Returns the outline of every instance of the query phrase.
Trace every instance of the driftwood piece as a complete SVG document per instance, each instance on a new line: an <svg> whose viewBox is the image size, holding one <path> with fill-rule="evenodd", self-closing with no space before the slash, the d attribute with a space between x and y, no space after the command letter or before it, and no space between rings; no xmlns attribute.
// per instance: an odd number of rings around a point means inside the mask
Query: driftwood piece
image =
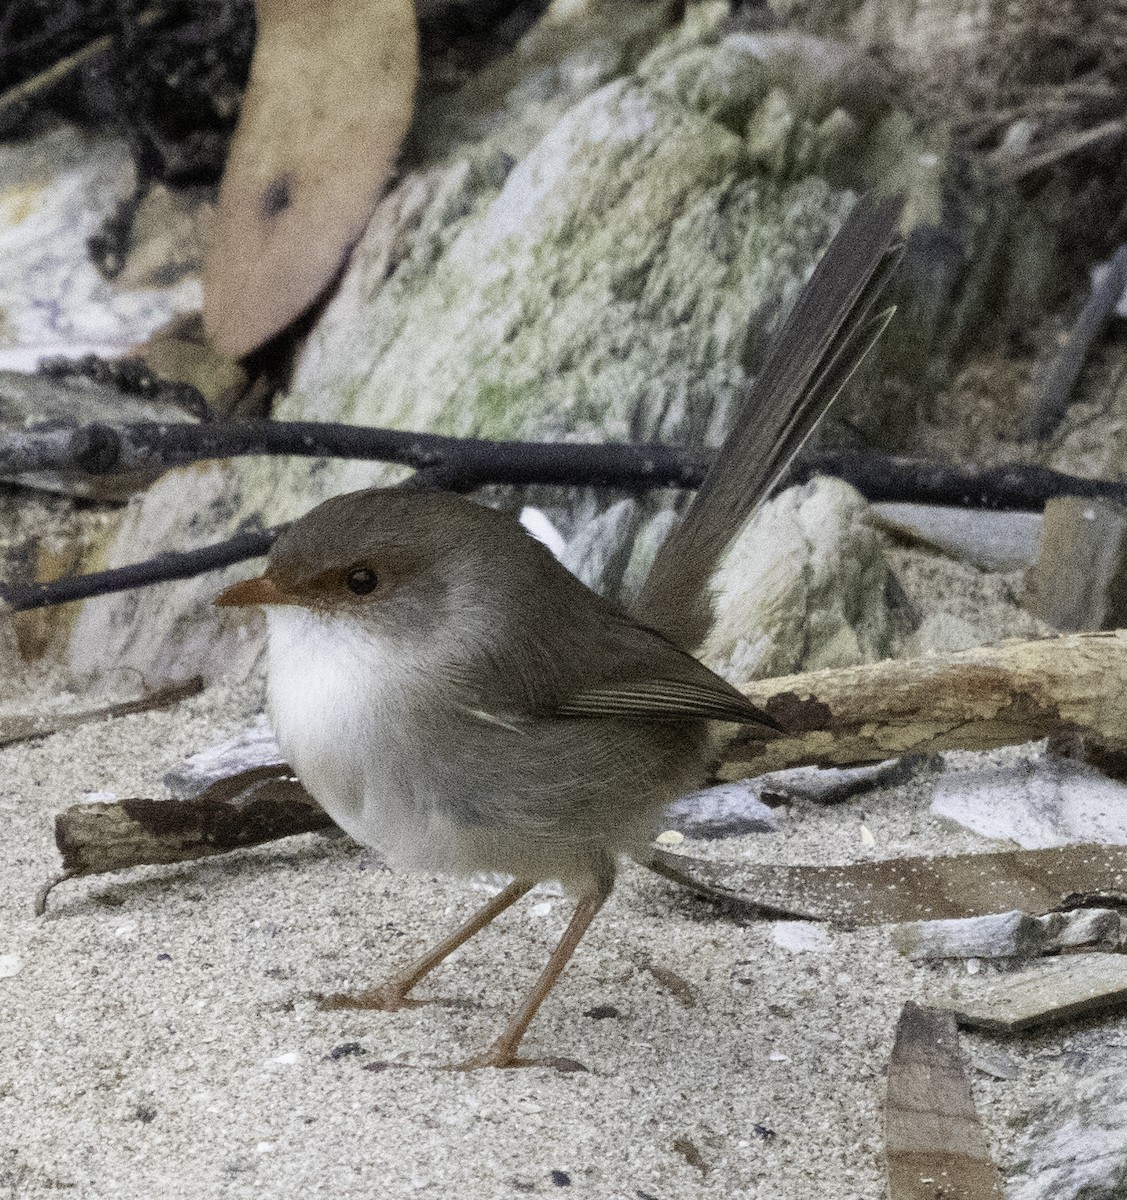
<svg viewBox="0 0 1127 1200"><path fill-rule="evenodd" d="M1015 1032L1112 1009L1122 1010L1127 1004L1127 957L1113 954L1083 954L1042 963L1018 975L994 981L986 994L957 1001L956 1014L958 1024L998 1032Z"/></svg>
<svg viewBox="0 0 1127 1200"><path fill-rule="evenodd" d="M1040 548L1035 562L1026 573L1023 607L1061 631L1112 630L1127 621L1127 506L1107 500L1063 496L1052 500L1045 507Z"/></svg>
<svg viewBox="0 0 1127 1200"><path fill-rule="evenodd" d="M332 826L331 819L292 775L287 764L251 769L213 785L191 800L127 799L112 803L100 802L71 806L55 818L56 843L63 858L63 874L40 890L36 900L36 914L44 912L48 893L62 879L117 870L136 865L173 863L222 853Z"/></svg>
<svg viewBox="0 0 1127 1200"><path fill-rule="evenodd" d="M889 1067L886 1106L886 1146L890 1200L985 1200L1003 1197L1001 1181L976 1112L959 1045L953 1014L908 1003L902 1009Z"/></svg>
<svg viewBox="0 0 1127 1200"><path fill-rule="evenodd" d="M718 890L767 916L785 913L808 920L841 920L851 924L871 924L973 917L1019 910L1039 915L1092 902L1123 904L1127 899L1127 847L1086 844L1047 849L926 857L909 857L830 866L756 864L735 868L682 855L667 856L682 875Z"/></svg>
<svg viewBox="0 0 1127 1200"><path fill-rule="evenodd" d="M1034 641L1018 641L946 655L829 670L757 682L744 689L751 702L763 708L791 734L766 742L747 732L738 734L725 748L719 773L722 780L751 776L802 765L837 766L881 761L907 754L926 754L949 750L986 750L1048 737L1080 735L1111 752L1127 749L1127 631L1070 635Z"/></svg>

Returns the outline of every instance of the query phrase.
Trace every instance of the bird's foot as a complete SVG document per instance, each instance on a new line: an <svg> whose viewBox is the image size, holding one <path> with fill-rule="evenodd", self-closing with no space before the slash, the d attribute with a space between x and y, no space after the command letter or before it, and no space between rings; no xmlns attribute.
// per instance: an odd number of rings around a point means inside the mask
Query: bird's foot
<svg viewBox="0 0 1127 1200"><path fill-rule="evenodd" d="M585 1072L589 1069L577 1060L560 1056L522 1057L515 1054L515 1049L498 1042L484 1051L448 1068L457 1071L470 1071L486 1068L512 1069L534 1067L547 1067L563 1073Z"/></svg>
<svg viewBox="0 0 1127 1200"><path fill-rule="evenodd" d="M356 993L321 994L318 998L318 1007L323 1011L354 1010L370 1010L392 1012L408 1007L416 1007L425 1002L408 997L407 990L393 983L387 983Z"/></svg>

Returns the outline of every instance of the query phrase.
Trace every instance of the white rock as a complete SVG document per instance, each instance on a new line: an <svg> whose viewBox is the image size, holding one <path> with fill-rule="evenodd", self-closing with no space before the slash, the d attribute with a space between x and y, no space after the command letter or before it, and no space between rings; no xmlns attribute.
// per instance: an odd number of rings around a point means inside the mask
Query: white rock
<svg viewBox="0 0 1127 1200"><path fill-rule="evenodd" d="M1016 1147L1017 1170L1009 1180L1006 1193L1009 1200L1117 1200L1127 1194L1127 1077L1120 1054L1103 1061L1089 1057L1077 1073L1067 1078L1064 1091L1056 1084L1056 1098L1022 1121L1020 1141Z"/></svg>
<svg viewBox="0 0 1127 1200"><path fill-rule="evenodd" d="M803 486L787 490L760 510L737 539L714 576L716 622L700 657L736 685L750 679L873 661L890 654L895 624L887 597L888 569L879 537L868 519L869 505L855 490L838 480L818 478Z"/></svg>
<svg viewBox="0 0 1127 1200"><path fill-rule="evenodd" d="M948 958L983 959L1031 957L1041 954L1046 947L1047 930L1036 918L1016 910L1006 913L975 917L903 923L894 931L893 941L899 951L914 960L944 959Z"/></svg>
<svg viewBox="0 0 1127 1200"><path fill-rule="evenodd" d="M824 926L813 922L795 921L778 921L772 925L772 938L776 945L792 953L800 953L822 951L829 947L829 938Z"/></svg>
<svg viewBox="0 0 1127 1200"><path fill-rule="evenodd" d="M680 832L693 837L717 839L757 832L772 832L780 829L781 821L779 813L764 803L760 797L763 781L738 781L704 789L681 798L670 807L666 815Z"/></svg>
<svg viewBox="0 0 1127 1200"><path fill-rule="evenodd" d="M1046 950L1055 950L1085 946L1093 946L1110 950L1118 948L1121 929L1121 916L1116 910L1093 908L1089 909L1077 909L1062 913L1052 913L1038 919L1046 931Z"/></svg>
<svg viewBox="0 0 1127 1200"><path fill-rule="evenodd" d="M7 953L5 954L0 954L0 978L8 978L13 977L21 971L23 963L20 955L13 953Z"/></svg>
<svg viewBox="0 0 1127 1200"><path fill-rule="evenodd" d="M1127 787L1071 760L1058 760L1039 753L1002 763L977 760L965 755L937 777L931 801L931 814L954 822L985 837L1011 840L1027 850L1093 842L1115 845L1127 845Z"/></svg>
<svg viewBox="0 0 1127 1200"><path fill-rule="evenodd" d="M99 274L87 251L86 240L132 187L134 173L126 141L63 125L29 140L10 140L0 146L0 260L6 265L0 280L0 310L4 315L0 343L35 347L36 353L71 354L87 343L118 354L140 342L174 317L200 307L201 289L198 277L188 275L169 287L129 287L120 279L108 282Z"/></svg>
<svg viewBox="0 0 1127 1200"><path fill-rule="evenodd" d="M188 799L195 796L217 781L243 771L278 764L284 761L265 714L260 714L253 724L224 741L190 756L165 776L164 781L176 798Z"/></svg>

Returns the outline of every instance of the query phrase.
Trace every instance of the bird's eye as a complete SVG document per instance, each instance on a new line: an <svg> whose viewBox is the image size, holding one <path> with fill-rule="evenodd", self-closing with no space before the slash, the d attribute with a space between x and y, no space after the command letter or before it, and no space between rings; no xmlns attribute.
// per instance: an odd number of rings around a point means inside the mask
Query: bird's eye
<svg viewBox="0 0 1127 1200"><path fill-rule="evenodd" d="M378 581L375 572L366 566L356 566L349 570L345 578L346 584L350 591L357 595L366 595L374 590Z"/></svg>

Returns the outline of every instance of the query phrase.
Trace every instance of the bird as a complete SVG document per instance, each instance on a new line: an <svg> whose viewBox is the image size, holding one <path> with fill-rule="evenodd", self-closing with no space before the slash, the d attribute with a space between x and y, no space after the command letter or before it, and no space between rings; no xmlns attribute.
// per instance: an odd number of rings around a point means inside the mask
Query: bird
<svg viewBox="0 0 1127 1200"><path fill-rule="evenodd" d="M264 573L230 586L215 599L217 606L263 606L267 620L267 708L279 745L299 779L339 826L397 867L467 876L489 872L511 881L465 923L387 981L352 996L328 996L323 1006L395 1010L410 1003L413 988L448 956L541 881L558 881L575 898L575 912L534 985L492 1045L456 1066L466 1069L571 1064L562 1056L522 1057L524 1033L613 889L620 859L645 852L669 803L706 781L721 722L751 726L765 738L779 736L779 723L694 657L713 624L710 579L720 559L886 326L894 309L877 305L899 261L902 199L894 196L858 200L770 344L758 375L742 388L731 430L680 524L663 543L635 602L627 609L580 583L511 515L449 492L372 487L327 499L289 526L272 547Z"/></svg>

